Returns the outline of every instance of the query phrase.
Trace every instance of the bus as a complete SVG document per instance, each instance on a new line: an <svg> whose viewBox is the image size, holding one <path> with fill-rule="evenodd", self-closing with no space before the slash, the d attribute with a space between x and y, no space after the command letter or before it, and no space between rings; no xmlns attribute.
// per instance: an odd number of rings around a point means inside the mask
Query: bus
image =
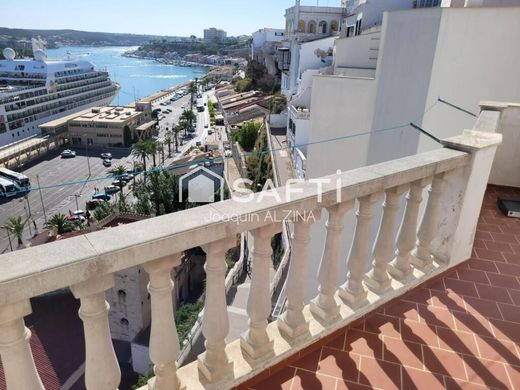
<svg viewBox="0 0 520 390"><path fill-rule="evenodd" d="M3 198L15 196L17 193L17 189L16 185L12 182L2 177L0 177L0 197L4 197Z"/></svg>
<svg viewBox="0 0 520 390"><path fill-rule="evenodd" d="M31 186L29 178L25 175L17 172L12 171L6 168L0 168L0 177L8 180L14 183L21 191L28 192L31 190Z"/></svg>
<svg viewBox="0 0 520 390"><path fill-rule="evenodd" d="M202 98L198 98L200 99L197 99L196 108L197 106L197 111L199 112L203 112L205 110L204 107L204 100Z"/></svg>

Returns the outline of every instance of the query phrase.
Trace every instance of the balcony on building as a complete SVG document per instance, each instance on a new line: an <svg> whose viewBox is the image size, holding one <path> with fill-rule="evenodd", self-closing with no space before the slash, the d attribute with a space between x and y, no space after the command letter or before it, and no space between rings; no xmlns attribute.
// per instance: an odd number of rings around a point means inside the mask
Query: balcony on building
<svg viewBox="0 0 520 390"><path fill-rule="evenodd" d="M154 365L154 377L139 390L261 388L446 388L513 388L519 384L520 301L520 220L503 216L496 206L497 196L520 196L518 151L520 124L520 104L487 102L483 106L474 128L442 141L439 148L423 153L325 177L319 187L313 182L297 183L290 192L285 188L270 189L272 197L258 192L248 204L232 199L0 255L0 388L9 390L57 388L54 366L67 363L42 358L49 343L67 344L61 333L49 333L49 340L26 326L24 320L31 312L31 298L69 288L77 300L84 333L85 386L89 389L110 390L120 387L120 372L110 334L105 293L114 286L114 273L140 264L147 274L151 303L150 358ZM195 361L179 368L176 363L180 349L173 312L171 269L179 264L183 251L200 246L206 254L206 286L202 328L207 350ZM226 344L229 324L225 293L226 250L236 245L236 235L248 231L253 238L251 285L248 304L249 328L238 340ZM293 220L294 226L287 277L285 310L272 322L269 271L272 236L280 231L280 222L271 215ZM319 219L327 220L322 259L310 259L308 248L311 226ZM306 302L309 261L320 260L318 295ZM344 220L353 215L354 233L343 243ZM351 247L346 258L341 255L343 248ZM55 326L63 330L68 322ZM339 272L345 264L347 273Z"/></svg>

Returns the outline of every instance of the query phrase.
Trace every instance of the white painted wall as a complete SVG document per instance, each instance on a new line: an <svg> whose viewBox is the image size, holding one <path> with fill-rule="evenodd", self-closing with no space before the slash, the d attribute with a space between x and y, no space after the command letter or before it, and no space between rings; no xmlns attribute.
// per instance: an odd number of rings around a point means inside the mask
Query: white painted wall
<svg viewBox="0 0 520 390"><path fill-rule="evenodd" d="M369 68L375 68L378 61L370 58L377 58L381 33L377 32L375 33L363 34L355 37L341 38L337 39L335 43L335 48L334 67Z"/></svg>

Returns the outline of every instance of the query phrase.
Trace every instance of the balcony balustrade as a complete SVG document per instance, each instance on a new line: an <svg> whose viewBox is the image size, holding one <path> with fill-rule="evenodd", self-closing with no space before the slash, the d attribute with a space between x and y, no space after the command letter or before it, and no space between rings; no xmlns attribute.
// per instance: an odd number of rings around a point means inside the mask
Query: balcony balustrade
<svg viewBox="0 0 520 390"><path fill-rule="evenodd" d="M24 319L31 311L29 298L68 287L81 304L79 315L83 321L86 347L85 383L88 389L113 390L119 386L120 374L110 336L107 317L109 308L104 292L113 286L113 272L142 264L148 275L152 309L150 355L155 375L143 389L167 390L174 389L231 388L243 382L418 285L469 258L480 207L496 149L501 140L501 134L466 131L462 135L445 141L444 148L327 177L332 182L323 184L320 195L315 184L307 182L294 185L290 194L283 188L274 189L279 198L258 194L247 204L233 199L31 248L0 256L0 354L9 390L43 389L29 348L30 331L24 326ZM180 368L176 364L179 348L171 296L172 282L169 271L178 263L182 252L199 245L207 254L206 264L207 286L202 329L206 340L206 351L194 362ZM247 231L254 236L252 280L248 306L249 328L239 340L225 344L229 326L224 287L226 250L234 245L236 234ZM294 229L287 289L287 309L275 322L267 323L270 306L269 283L270 239L281 227L273 222L272 215L294 220ZM319 295L308 305L304 304L310 259L308 249L311 226L321 215L327 216L326 234L319 272ZM344 218L353 211L357 216L351 247L347 260L341 257ZM370 229L379 214L381 218L376 239L372 243ZM341 264L346 260L348 272L345 283L339 287ZM405 211L400 219L400 207Z"/></svg>

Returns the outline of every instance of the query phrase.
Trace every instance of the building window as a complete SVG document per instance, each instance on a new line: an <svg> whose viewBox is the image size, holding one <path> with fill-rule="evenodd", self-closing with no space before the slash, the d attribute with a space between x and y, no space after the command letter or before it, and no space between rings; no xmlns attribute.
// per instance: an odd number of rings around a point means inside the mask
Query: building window
<svg viewBox="0 0 520 390"><path fill-rule="evenodd" d="M320 33L324 34L327 33L327 22L325 21L321 21L319 24L318 28L319 32Z"/></svg>
<svg viewBox="0 0 520 390"><path fill-rule="evenodd" d="M308 22L308 33L316 33L316 22L312 20L313 21Z"/></svg>
<svg viewBox="0 0 520 390"><path fill-rule="evenodd" d="M332 33L338 32L338 22L334 20L334 21L331 22L330 27Z"/></svg>
<svg viewBox="0 0 520 390"><path fill-rule="evenodd" d="M298 23L298 32L303 33L305 32L305 22L302 20L301 19Z"/></svg>

